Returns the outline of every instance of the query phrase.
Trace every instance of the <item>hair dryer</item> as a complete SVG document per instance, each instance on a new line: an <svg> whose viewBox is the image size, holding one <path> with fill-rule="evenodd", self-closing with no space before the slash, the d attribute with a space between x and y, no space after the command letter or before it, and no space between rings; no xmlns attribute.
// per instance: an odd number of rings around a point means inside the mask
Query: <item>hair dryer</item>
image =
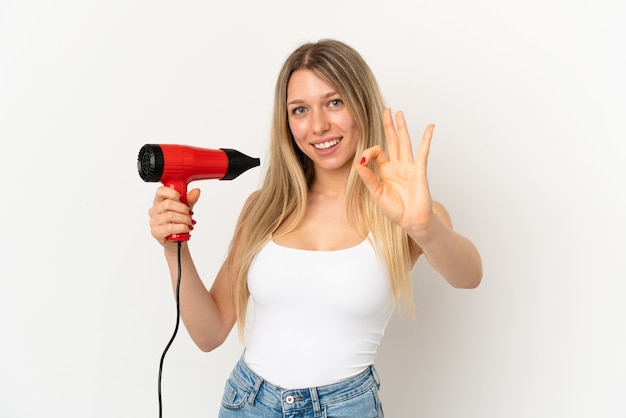
<svg viewBox="0 0 626 418"><path fill-rule="evenodd" d="M137 162L137 166L140 177L147 182L161 182L166 186L172 186L180 193L182 202L187 204L187 186L189 182L196 180L211 179L232 180L249 169L260 165L260 158L253 158L233 149L207 149L184 145L164 144L146 144L140 149ZM187 241L190 237L189 233L171 235L167 240L174 241Z"/></svg>

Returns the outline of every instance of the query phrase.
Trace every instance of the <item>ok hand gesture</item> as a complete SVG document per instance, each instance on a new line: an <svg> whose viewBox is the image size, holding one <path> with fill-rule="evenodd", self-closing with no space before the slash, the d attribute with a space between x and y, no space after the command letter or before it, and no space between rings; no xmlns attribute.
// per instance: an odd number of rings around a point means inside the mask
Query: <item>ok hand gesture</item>
<svg viewBox="0 0 626 418"><path fill-rule="evenodd" d="M360 164L355 163L354 167L366 186L375 202L389 219L404 228L414 239L426 232L434 217L433 206L427 179L427 162L434 125L430 125L426 127L415 158L413 156L412 145L404 117L401 111L396 113L395 124L390 109L386 109L383 114L383 123L388 145L389 156L386 156L382 148L377 146L368 149L363 152ZM378 170L378 178L367 165L371 160Z"/></svg>

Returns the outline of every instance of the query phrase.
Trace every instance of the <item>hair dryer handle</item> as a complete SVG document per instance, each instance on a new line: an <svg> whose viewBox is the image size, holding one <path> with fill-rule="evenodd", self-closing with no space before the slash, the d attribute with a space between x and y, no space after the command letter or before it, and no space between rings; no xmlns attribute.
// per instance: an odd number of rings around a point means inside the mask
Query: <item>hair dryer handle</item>
<svg viewBox="0 0 626 418"><path fill-rule="evenodd" d="M187 196L187 181L182 181L173 180L169 181L162 180L165 186L174 188L180 195L180 201L186 205L188 205ZM170 235L167 239L172 242L187 241L191 238L189 233L181 233L179 234L174 234Z"/></svg>
<svg viewBox="0 0 626 418"><path fill-rule="evenodd" d="M188 233L183 233L179 234L173 234L167 237L168 241L173 242L178 242L189 241L190 237L190 234Z"/></svg>

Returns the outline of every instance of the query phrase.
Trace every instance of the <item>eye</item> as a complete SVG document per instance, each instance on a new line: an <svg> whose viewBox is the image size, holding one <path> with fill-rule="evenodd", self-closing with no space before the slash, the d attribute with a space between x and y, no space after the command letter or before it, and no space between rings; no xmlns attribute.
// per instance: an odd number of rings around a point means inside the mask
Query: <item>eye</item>
<svg viewBox="0 0 626 418"><path fill-rule="evenodd" d="M343 101L342 100L337 98L338 99L333 99L329 102L329 106L332 107L338 107L342 105L343 103Z"/></svg>
<svg viewBox="0 0 626 418"><path fill-rule="evenodd" d="M295 107L291 109L291 114L295 115L299 115L303 114L306 110L305 107L301 106L297 107Z"/></svg>

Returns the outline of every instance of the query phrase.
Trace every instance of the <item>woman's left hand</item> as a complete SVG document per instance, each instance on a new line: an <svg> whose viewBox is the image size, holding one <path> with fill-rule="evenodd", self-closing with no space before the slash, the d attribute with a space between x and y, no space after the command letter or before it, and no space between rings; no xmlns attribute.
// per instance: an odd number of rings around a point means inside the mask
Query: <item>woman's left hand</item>
<svg viewBox="0 0 626 418"><path fill-rule="evenodd" d="M425 130L415 158L413 156L412 145L404 117L401 111L397 112L395 124L390 109L386 109L383 114L383 122L388 145L389 158L380 146L375 146L364 151L360 163L355 163L354 167L368 189L375 202L389 219L403 228L412 236L418 236L427 229L435 216L427 178L427 162L434 125L428 125ZM372 160L378 171L378 178L367 165Z"/></svg>

